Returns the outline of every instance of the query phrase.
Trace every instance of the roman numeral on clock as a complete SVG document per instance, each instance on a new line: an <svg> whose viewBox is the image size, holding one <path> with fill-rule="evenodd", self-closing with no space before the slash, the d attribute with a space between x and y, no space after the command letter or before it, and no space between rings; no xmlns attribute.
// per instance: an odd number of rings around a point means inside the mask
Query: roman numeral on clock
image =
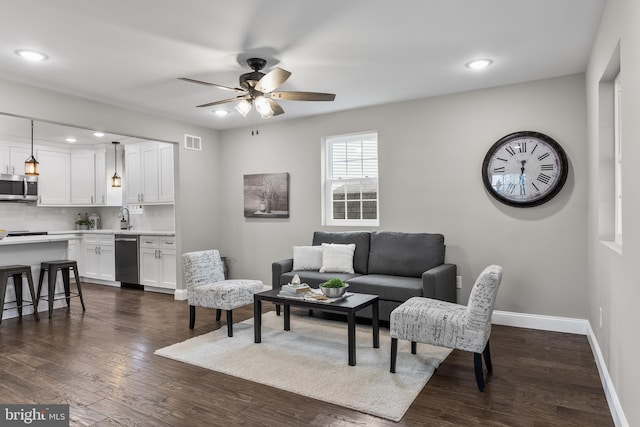
<svg viewBox="0 0 640 427"><path fill-rule="evenodd" d="M515 154L515 150L510 146L508 146L504 149L512 156L516 155Z"/></svg>
<svg viewBox="0 0 640 427"><path fill-rule="evenodd" d="M554 169L554 165L552 164L545 164L541 165L541 170L545 171L549 171Z"/></svg>
<svg viewBox="0 0 640 427"><path fill-rule="evenodd" d="M519 152L522 153L526 153L527 151L527 147L526 142L521 142L519 145Z"/></svg>
<svg viewBox="0 0 640 427"><path fill-rule="evenodd" d="M496 167L498 168L494 168L493 171L495 173L504 173L505 171L505 167Z"/></svg>
<svg viewBox="0 0 640 427"><path fill-rule="evenodd" d="M540 173L537 178L537 181L539 181L543 183L548 185L551 180L551 177L545 174L541 173Z"/></svg>
<svg viewBox="0 0 640 427"><path fill-rule="evenodd" d="M548 157L550 155L547 151L547 153L545 153L538 157L539 162L540 161Z"/></svg>

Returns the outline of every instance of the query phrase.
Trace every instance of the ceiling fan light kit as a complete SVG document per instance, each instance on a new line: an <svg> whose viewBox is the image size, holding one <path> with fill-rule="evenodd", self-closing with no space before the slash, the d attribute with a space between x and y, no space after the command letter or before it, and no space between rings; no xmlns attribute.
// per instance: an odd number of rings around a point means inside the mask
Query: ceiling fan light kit
<svg viewBox="0 0 640 427"><path fill-rule="evenodd" d="M208 103L196 106L199 108L233 102L237 102L235 109L241 114L246 117L254 105L261 118L266 119L283 114L284 110L274 99L297 101L331 101L335 100L335 94L326 93L282 91L273 92L279 87L290 77L291 73L278 67L274 68L266 74L260 71L266 66L266 60L259 58L248 58L247 63L253 71L239 75L239 87L235 88L217 84L181 77L180 80L207 86L212 86L220 89L242 93L236 97Z"/></svg>

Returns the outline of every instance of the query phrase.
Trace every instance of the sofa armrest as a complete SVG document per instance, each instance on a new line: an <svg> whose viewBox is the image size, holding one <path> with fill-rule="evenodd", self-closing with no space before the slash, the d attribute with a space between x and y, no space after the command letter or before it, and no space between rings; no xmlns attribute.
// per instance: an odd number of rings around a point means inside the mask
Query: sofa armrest
<svg viewBox="0 0 640 427"><path fill-rule="evenodd" d="M429 298L456 303L457 301L456 282L457 266L454 264L442 264L427 271L422 274L423 284L423 296Z"/></svg>
<svg viewBox="0 0 640 427"><path fill-rule="evenodd" d="M280 280L280 276L285 273L292 271L293 267L293 258L277 261L272 263L272 289L280 289L281 287Z"/></svg>

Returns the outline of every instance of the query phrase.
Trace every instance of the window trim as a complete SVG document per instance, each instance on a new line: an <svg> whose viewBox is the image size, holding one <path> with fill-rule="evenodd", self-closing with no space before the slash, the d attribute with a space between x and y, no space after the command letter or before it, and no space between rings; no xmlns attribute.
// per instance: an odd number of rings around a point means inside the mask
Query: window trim
<svg viewBox="0 0 640 427"><path fill-rule="evenodd" d="M348 134L337 135L324 137L322 141L323 176L322 183L323 188L322 195L322 224L329 226L347 226L352 227L356 226L375 227L380 227L380 200L379 177L379 165L377 169L377 176L374 178L353 178L347 179L344 181L356 181L371 180L375 179L376 187L376 219L333 219L333 204L332 183L336 181L332 179L332 148L334 143L347 142L359 139L375 137L376 141L376 160L379 161L379 131L367 131ZM359 199L360 203L364 200Z"/></svg>
<svg viewBox="0 0 640 427"><path fill-rule="evenodd" d="M614 242L622 246L622 205L623 201L622 188L622 147L621 128L622 130L621 115L622 81L620 72L618 73L614 80L614 195L615 199L614 206Z"/></svg>

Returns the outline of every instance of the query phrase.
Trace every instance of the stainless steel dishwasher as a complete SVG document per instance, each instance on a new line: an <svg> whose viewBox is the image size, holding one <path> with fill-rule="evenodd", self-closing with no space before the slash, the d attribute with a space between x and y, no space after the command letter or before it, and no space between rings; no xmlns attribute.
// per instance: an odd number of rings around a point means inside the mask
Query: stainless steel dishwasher
<svg viewBox="0 0 640 427"><path fill-rule="evenodd" d="M115 275L116 281L120 281L122 286L133 285L140 286L139 275L139 236L126 234L115 234Z"/></svg>

